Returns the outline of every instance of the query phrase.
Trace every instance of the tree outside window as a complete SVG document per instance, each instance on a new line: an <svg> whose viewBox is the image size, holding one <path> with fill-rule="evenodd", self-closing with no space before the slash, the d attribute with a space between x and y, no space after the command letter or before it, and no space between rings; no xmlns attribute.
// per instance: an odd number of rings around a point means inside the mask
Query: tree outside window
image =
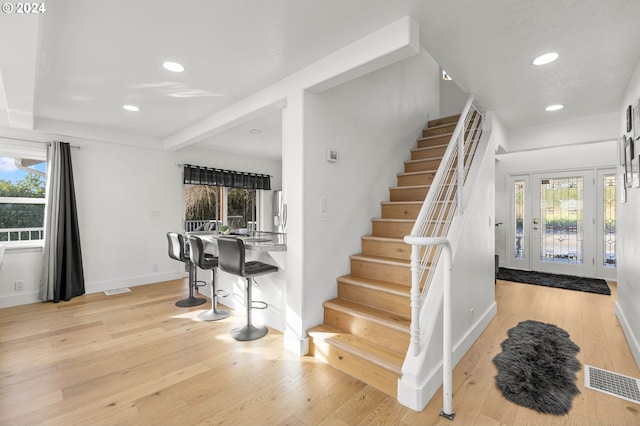
<svg viewBox="0 0 640 426"><path fill-rule="evenodd" d="M43 238L45 199L45 184L44 171L46 167L46 162L39 160L31 160L20 158L0 157L0 241L5 242L39 240Z"/></svg>

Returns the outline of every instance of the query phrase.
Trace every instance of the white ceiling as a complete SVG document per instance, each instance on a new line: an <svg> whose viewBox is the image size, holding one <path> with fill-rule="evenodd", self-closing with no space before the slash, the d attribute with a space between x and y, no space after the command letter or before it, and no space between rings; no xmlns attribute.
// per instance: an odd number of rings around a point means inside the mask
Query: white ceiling
<svg viewBox="0 0 640 426"><path fill-rule="evenodd" d="M4 13L0 15L0 127L40 128L42 123L65 122L117 131L154 141L161 147L163 140L395 20L409 14L420 26L421 45L439 62L466 92L474 94L484 109L495 111L508 129L618 111L625 87L640 58L640 0L455 0L189 0L185 1L151 0L59 0L47 2L45 14L28 16ZM269 157L280 156L280 116L274 112L197 144L232 151L246 151ZM535 55L549 51L559 51L560 59L546 67L535 68L530 64ZM183 63L187 71L177 75L160 67L165 59ZM565 109L552 115L544 111L545 105L563 102ZM129 113L120 108L127 102L141 107L140 113ZM254 127L264 131L258 136L247 132Z"/></svg>

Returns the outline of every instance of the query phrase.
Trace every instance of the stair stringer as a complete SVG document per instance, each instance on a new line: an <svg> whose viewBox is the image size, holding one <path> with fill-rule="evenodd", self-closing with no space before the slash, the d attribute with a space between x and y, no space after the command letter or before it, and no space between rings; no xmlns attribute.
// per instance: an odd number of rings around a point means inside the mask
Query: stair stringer
<svg viewBox="0 0 640 426"><path fill-rule="evenodd" d="M442 328L442 303L444 270L443 262L438 262L431 286L420 311L420 322L421 326L420 343L421 351L417 356L409 349L402 368L402 376L398 381L397 397L400 403L417 411L421 411L442 384L443 351ZM487 176L482 177L482 173L490 173L494 182L495 171L494 156L490 130L484 129L474 157L463 194L463 215L456 214L450 227L448 237L452 250L452 289L454 305L456 300L456 293L465 292L463 286L476 285L463 277L465 273L459 274L460 269L478 261L466 255L461 257L464 234L471 228L484 227L490 228L486 233L493 248L494 238L494 225L490 221L494 213L494 206L489 206L485 199L486 195L476 183L488 180ZM460 325L460 318L453 317L453 366L459 362L496 314L495 294L493 294L492 301L484 306L476 319L465 327ZM493 291L494 280L493 259L490 259L490 269L480 265L482 284ZM478 274L474 273L474 282L478 282ZM482 209L476 209L475 205L482 205Z"/></svg>

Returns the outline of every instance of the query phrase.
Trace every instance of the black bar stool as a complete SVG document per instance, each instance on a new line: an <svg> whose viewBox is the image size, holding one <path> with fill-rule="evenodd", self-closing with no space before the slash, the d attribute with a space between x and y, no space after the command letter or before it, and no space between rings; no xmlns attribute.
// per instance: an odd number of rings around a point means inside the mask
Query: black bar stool
<svg viewBox="0 0 640 426"><path fill-rule="evenodd" d="M218 258L211 254L205 253L203 241L199 236L189 236L190 252L190 258L192 263L197 267L204 270L212 270L211 295L212 308L208 311L202 312L197 315L198 318L205 321L214 321L223 319L229 316L231 312L217 308L217 301L218 297L225 297L229 294L218 290L216 276L218 264Z"/></svg>
<svg viewBox="0 0 640 426"><path fill-rule="evenodd" d="M237 340L244 341L255 340L265 336L268 332L267 327L263 326L257 327L252 324L251 313L252 309L265 309L269 306L264 302L252 300L252 282L254 277L278 271L276 266L257 261L253 261L245 262L245 248L244 243L241 239L232 237L220 237L217 239L219 251L219 267L226 272L246 279L246 298L245 302L247 317L247 324L243 327L235 328L230 331L230 335ZM260 306L253 306L257 304Z"/></svg>
<svg viewBox="0 0 640 426"><path fill-rule="evenodd" d="M189 297L176 302L175 305L179 307L189 307L198 306L205 303L207 299L194 297L194 289L196 286L196 273L195 268L185 250L184 238L182 234L174 232L167 232L168 246L168 253L171 258L185 263L189 269Z"/></svg>

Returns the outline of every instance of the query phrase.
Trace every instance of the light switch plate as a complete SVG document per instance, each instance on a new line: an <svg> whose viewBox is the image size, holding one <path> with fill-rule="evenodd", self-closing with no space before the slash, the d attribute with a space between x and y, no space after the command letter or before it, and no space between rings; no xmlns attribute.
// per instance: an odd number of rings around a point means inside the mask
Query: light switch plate
<svg viewBox="0 0 640 426"><path fill-rule="evenodd" d="M339 155L337 151L329 148L326 151L326 160L329 162L335 163L339 161Z"/></svg>

